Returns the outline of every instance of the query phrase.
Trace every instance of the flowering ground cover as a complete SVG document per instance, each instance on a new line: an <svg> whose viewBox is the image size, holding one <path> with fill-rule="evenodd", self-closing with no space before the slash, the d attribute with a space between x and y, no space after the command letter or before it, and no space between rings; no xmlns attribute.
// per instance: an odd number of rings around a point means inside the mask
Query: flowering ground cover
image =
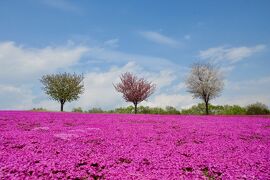
<svg viewBox="0 0 270 180"><path fill-rule="evenodd" d="M0 111L0 178L5 179L122 179L270 179L270 119L266 117L230 116L191 116L137 115L95 114L63 113L41 112Z"/></svg>

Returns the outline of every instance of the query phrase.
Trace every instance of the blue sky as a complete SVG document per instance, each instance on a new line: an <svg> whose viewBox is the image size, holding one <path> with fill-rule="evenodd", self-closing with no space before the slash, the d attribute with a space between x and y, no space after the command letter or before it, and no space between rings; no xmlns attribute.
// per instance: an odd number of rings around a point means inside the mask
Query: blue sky
<svg viewBox="0 0 270 180"><path fill-rule="evenodd" d="M269 1L228 0L196 1L188 0L184 1L138 0L93 1L73 0L2 0L0 4L0 109L29 109L35 107L45 107L52 110L59 109L57 102L50 101L46 95L41 91L40 77L44 74L67 71L71 72L84 73L86 90L84 94L78 101L66 105L67 110L80 106L86 109L93 107L100 107L107 109L129 105L121 99L121 95L116 93L111 84L117 81L120 74L126 71L131 71L147 78L157 84L158 88L156 92L144 105L155 106L162 106L171 105L181 109L197 103L186 91L184 81L191 64L197 61L210 62L221 68L225 78L225 86L222 96L213 101L214 104L234 104L245 105L258 101L270 105L270 73L269 69L270 23Z"/></svg>

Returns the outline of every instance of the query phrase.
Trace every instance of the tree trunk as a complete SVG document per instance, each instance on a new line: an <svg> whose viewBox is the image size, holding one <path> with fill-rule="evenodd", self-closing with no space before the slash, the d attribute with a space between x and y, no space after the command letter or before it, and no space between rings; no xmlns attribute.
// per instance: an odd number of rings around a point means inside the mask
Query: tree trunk
<svg viewBox="0 0 270 180"><path fill-rule="evenodd" d="M209 114L208 101L205 102L205 107L206 115L208 115Z"/></svg>
<svg viewBox="0 0 270 180"><path fill-rule="evenodd" d="M61 105L61 110L60 108L61 112L63 112L64 103L66 103L64 101L60 101Z"/></svg>
<svg viewBox="0 0 270 180"><path fill-rule="evenodd" d="M137 114L137 103L134 103L135 110L135 114Z"/></svg>

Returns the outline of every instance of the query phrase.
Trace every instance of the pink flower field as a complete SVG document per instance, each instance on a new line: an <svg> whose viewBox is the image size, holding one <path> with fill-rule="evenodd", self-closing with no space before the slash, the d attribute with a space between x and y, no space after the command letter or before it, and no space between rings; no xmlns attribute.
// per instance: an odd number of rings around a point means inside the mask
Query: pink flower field
<svg viewBox="0 0 270 180"><path fill-rule="evenodd" d="M270 179L270 119L266 117L230 116L196 116L134 115L97 114L61 113L44 112L0 111L0 179Z"/></svg>

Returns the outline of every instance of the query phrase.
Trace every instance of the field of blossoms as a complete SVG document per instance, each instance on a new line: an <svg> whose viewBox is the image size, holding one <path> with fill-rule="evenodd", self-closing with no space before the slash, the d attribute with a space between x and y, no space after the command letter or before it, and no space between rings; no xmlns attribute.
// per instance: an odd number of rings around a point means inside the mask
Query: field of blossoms
<svg viewBox="0 0 270 180"><path fill-rule="evenodd" d="M0 179L270 179L270 118L265 117L231 116L198 116L132 115L102 114L56 113L46 112L0 111Z"/></svg>

